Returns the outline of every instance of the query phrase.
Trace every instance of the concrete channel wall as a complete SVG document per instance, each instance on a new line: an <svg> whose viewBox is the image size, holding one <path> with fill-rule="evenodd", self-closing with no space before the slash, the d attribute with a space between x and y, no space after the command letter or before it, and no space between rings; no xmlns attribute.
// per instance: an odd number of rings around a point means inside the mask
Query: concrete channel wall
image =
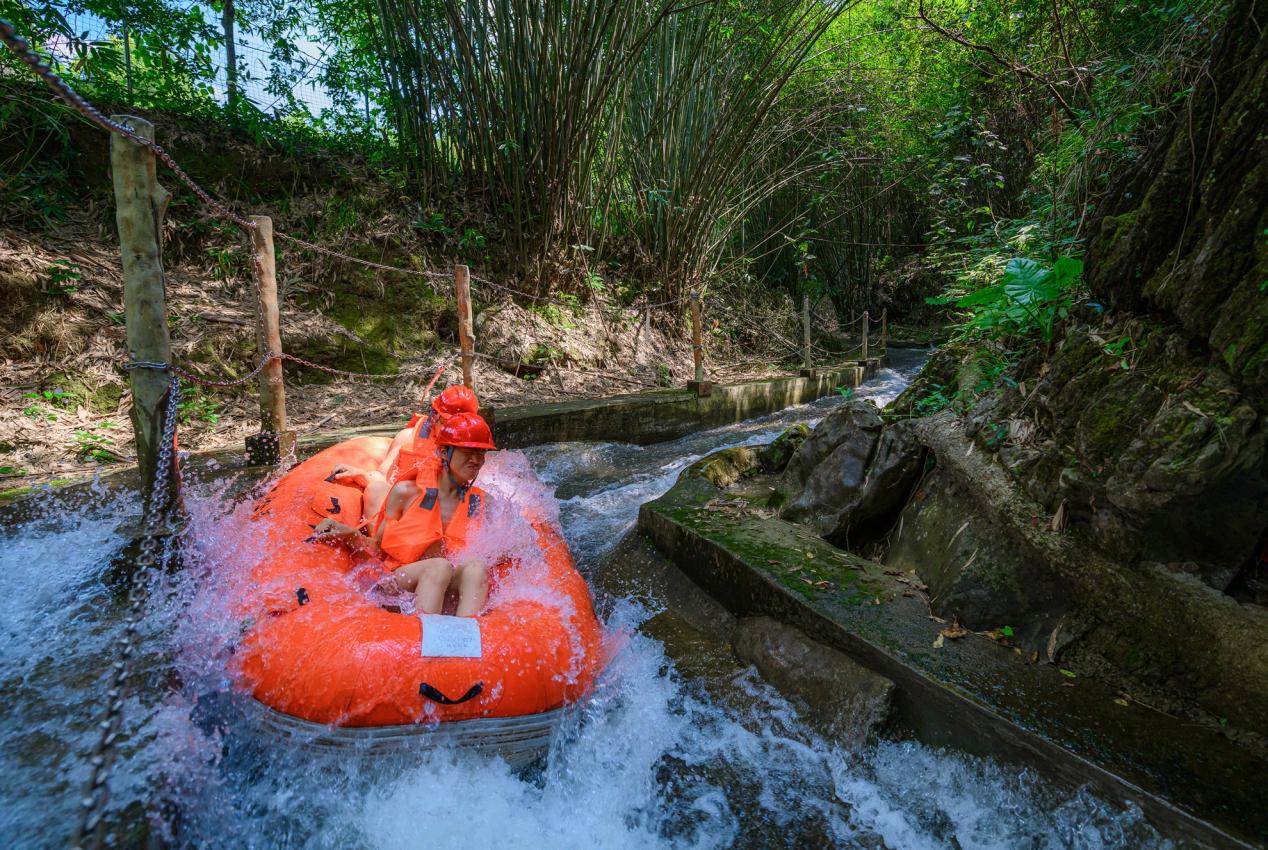
<svg viewBox="0 0 1268 850"><path fill-rule="evenodd" d="M646 444L675 439L700 430L730 424L822 398L844 388L857 387L880 367L881 357L817 369L814 378L786 377L752 380L730 385L715 385L709 396L701 397L685 389L660 390L600 398L502 407L488 411L499 447L518 448L545 443L569 441L620 442ZM354 437L372 435L391 436L400 424L363 429L348 429L300 438L300 447L306 454Z"/></svg>
<svg viewBox="0 0 1268 850"><path fill-rule="evenodd" d="M1219 733L1143 704L1122 700L1115 685L1088 678L1070 679L1053 664L1027 662L1019 652L976 633L943 640L943 622L932 619L926 598L912 591L909 580L880 564L838 549L805 529L761 511L736 511L736 502L763 508L770 494L761 477L723 489L697 474L708 458L683 472L675 486L658 499L641 505L638 526L655 548L706 593L737 617L770 616L894 682L897 727L930 746L951 748L1027 766L1068 790L1088 785L1109 801L1137 806L1154 826L1185 848L1247 850L1268 840L1268 764L1254 751L1237 745ZM732 500L730 512L714 506L720 497Z"/></svg>

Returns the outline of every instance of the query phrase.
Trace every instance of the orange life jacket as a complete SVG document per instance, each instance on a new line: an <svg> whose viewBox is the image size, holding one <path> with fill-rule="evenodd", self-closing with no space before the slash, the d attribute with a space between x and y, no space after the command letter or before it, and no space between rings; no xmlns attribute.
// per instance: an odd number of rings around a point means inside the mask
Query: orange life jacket
<svg viewBox="0 0 1268 850"><path fill-rule="evenodd" d="M459 551L466 545L468 532L478 523L489 499L485 492L473 486L466 491L446 526L442 524L438 490L435 475L426 479L418 497L409 503L398 519L388 521L380 544L392 567L420 560L435 543L441 542L443 554L447 556Z"/></svg>
<svg viewBox="0 0 1268 850"><path fill-rule="evenodd" d="M428 479L439 473L441 466L436 451L436 446L431 436L433 423L423 414L415 414L406 426L414 430L413 439L399 450L395 464L388 472L387 476L389 483L416 478Z"/></svg>

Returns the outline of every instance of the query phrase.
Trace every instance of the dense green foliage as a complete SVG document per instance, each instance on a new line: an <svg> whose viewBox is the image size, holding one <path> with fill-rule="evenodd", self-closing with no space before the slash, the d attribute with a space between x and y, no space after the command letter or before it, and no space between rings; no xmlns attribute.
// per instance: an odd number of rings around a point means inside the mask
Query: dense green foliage
<svg viewBox="0 0 1268 850"><path fill-rule="evenodd" d="M247 99L225 102L220 5L151 0L94 0L52 5L0 0L0 13L40 46L62 55L62 68L89 97L222 122L272 144L354 151L384 165L417 198L418 227L444 235L459 252L506 271L525 291L588 293L605 278L618 278L626 295L675 295L704 285L741 292L754 287L827 296L842 318L884 306L920 319L927 302L952 313L967 335L1044 338L1084 298L1078 264L1087 226L1111 178L1141 154L1159 114L1180 108L1207 55L1223 8L1214 0L1182 0L1161 4L1103 0L879 0L679 4L661 0L499 0L481 5L442 0L235 4L235 25L269 56L268 77L254 82L276 98L267 110ZM0 117L27 141L2 150L4 205L54 221L74 191L45 152L49 136L64 132L66 115L35 90L16 88L17 73L7 56L0 81L15 91ZM70 13L90 15L116 34L128 27L126 68L122 38L83 39L68 22ZM319 79L332 104L315 114L294 95L298 80ZM302 37L325 48L321 67L305 66L295 45ZM239 85L261 65L239 62Z"/></svg>

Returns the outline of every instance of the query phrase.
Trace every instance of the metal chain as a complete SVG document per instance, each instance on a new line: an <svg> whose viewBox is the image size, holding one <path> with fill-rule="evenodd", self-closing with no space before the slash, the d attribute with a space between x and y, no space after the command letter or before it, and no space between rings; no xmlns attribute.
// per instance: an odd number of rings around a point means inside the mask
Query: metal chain
<svg viewBox="0 0 1268 850"><path fill-rule="evenodd" d="M253 223L230 209L192 179L161 145L138 135L130 128L106 116L92 104L76 92L52 70L7 21L0 19L0 38L17 56L25 64L63 100L93 124L107 131L121 135L140 145L150 149L186 185L206 204L221 216L249 229L254 229Z"/></svg>
<svg viewBox="0 0 1268 850"><path fill-rule="evenodd" d="M90 757L90 773L85 792L80 801L80 818L72 844L73 850L82 850L91 835L92 847L100 846L99 827L109 800L109 779L113 764L114 745L120 734L125 687L133 665L137 630L143 615L148 587L162 564L161 540L172 505L168 502L172 475L178 474L175 444L180 395L180 379L174 372L170 378L154 479L146 503L143 531L136 563L137 571L132 575L128 593L128 612L124 630L119 642L118 657L112 664L106 698L105 716L97 725L101 733Z"/></svg>
<svg viewBox="0 0 1268 850"><path fill-rule="evenodd" d="M436 286L430 283L430 279L447 279L451 276L440 271L407 269L363 259L325 247L279 231L274 230L274 238L290 242L304 248L329 257L375 269L420 277L429 280L429 285L435 290Z"/></svg>
<svg viewBox="0 0 1268 850"><path fill-rule="evenodd" d="M355 379L378 380L396 380L410 376L399 374L380 374L348 371L326 366L289 354L284 353L279 355L280 359L336 376ZM435 362L432 366L439 366L459 355L455 352Z"/></svg>
<svg viewBox="0 0 1268 850"><path fill-rule="evenodd" d="M127 126L104 115L99 109L69 86L29 45L6 20L0 19L0 39L42 80L64 101L91 123L106 131L122 135L137 144L149 149L205 204L220 216L248 230L254 230L257 226L250 219L234 211L195 181L159 143L140 136ZM274 231L274 237L330 257L372 268L428 278L444 278L445 274L439 271L406 269L362 259L315 244L279 231Z"/></svg>
<svg viewBox="0 0 1268 850"><path fill-rule="evenodd" d="M245 375L235 379L218 379L208 378L193 372L186 367L177 364L152 361L128 361L122 365L123 370L145 369L166 370L192 383L210 387L228 388L242 385L257 377L268 364L275 360L287 361L335 376L355 379L378 380L396 380L410 376L401 374L382 374L350 371L327 366L287 353L263 355L253 369ZM440 366L459 355L455 352L435 362L432 367Z"/></svg>

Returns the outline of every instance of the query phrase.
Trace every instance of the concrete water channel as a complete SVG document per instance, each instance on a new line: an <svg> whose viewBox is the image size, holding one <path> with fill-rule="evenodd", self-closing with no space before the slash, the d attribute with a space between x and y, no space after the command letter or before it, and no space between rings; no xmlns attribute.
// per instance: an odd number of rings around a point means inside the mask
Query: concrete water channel
<svg viewBox="0 0 1268 850"><path fill-rule="evenodd" d="M969 754L992 748L928 737L903 724L872 741L825 737L805 713L735 659L729 644L735 617L633 531L640 506L667 493L688 465L719 448L767 442L793 422L814 422L840 400L834 385L823 398L774 413L641 446L631 439L537 444L523 452L539 476L555 487L565 533L609 627L623 637L594 697L572 712L545 759L525 773L460 753L412 749L371 759L308 752L254 735L224 672L234 635L212 616L220 585L251 548L226 533L225 515L250 509L239 496L259 479L255 472L191 467L187 502L192 521L183 571L162 580L146 622L138 686L128 697L118 767L112 781L112 836L117 845L260 847L456 847L478 842L520 847L672 847L1045 848L1193 846L1193 834L1145 814L1128 798L1098 795L1079 776L1048 774L1015 760ZM70 831L101 696L98 686L112 660L122 612L116 577L127 560L127 530L138 514L137 495L120 480L46 494L0 509L0 624L6 636L0 675L8 709L0 720L0 826L10 846L63 846ZM924 356L896 355L855 391L883 402L899 392Z"/></svg>

